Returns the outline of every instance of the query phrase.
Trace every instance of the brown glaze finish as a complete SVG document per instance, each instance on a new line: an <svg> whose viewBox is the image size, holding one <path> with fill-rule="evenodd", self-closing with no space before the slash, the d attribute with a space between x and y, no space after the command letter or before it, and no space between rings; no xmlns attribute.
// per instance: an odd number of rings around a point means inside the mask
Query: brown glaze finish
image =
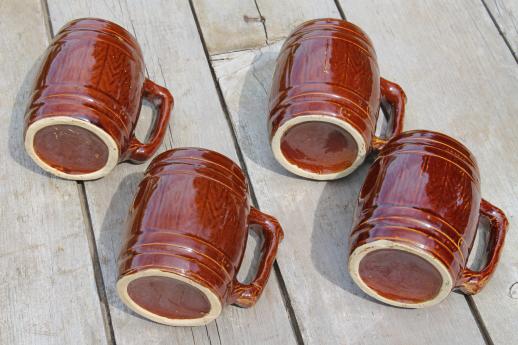
<svg viewBox="0 0 518 345"><path fill-rule="evenodd" d="M149 159L158 148L164 136L173 102L173 98L168 90L145 78L145 69L142 52L134 37L119 25L100 19L86 18L72 21L65 25L57 34L46 51L40 70L35 81L26 116L25 130L27 151L41 167L61 177L73 179L83 179L98 178L107 173L118 162L128 160L135 163L141 163ZM143 144L134 135L143 97L147 99L158 108L157 118L148 143Z"/></svg>
<svg viewBox="0 0 518 345"><path fill-rule="evenodd" d="M453 287L467 294L474 294L484 287L496 267L502 249L508 222L502 211L481 198L479 171L474 157L462 144L444 134L428 131L409 131L392 138L382 149L370 169L360 193L351 234L350 264L349 268L353 278L368 293L388 303L408 307L422 307L437 302L446 296ZM486 253L487 265L481 271L475 272L466 267L467 262L476 234L479 216L488 218L491 225L490 239ZM448 291L438 291L437 287L442 285ZM437 270L443 272L443 276L437 274Z"/></svg>
<svg viewBox="0 0 518 345"><path fill-rule="evenodd" d="M198 325L208 323L220 314L223 305L234 303L243 307L253 306L261 294L268 279L283 232L275 218L264 214L251 206L248 185L244 175L240 168L225 156L209 150L194 148L183 148L163 152L152 161L140 185L129 214L129 232L119 259L120 274L117 289L123 301L135 311L157 322L174 325ZM246 246L248 228L252 225L260 225L265 239L262 251L262 257L256 277L250 284L241 284L236 278Z"/></svg>
<svg viewBox="0 0 518 345"><path fill-rule="evenodd" d="M352 171L362 161L371 148L380 149L386 141L374 135L381 102L385 102L391 106L392 120L387 136L397 135L402 129L406 96L399 86L380 77L376 55L371 40L360 28L346 21L328 18L312 20L304 23L294 30L284 44L278 58L270 95L269 131L273 151L280 163L291 171L302 176L318 179L331 179L344 176ZM349 132L347 137L335 134L322 138L318 136L334 132L329 128L322 133L321 122L330 127L335 127L335 132ZM289 132L302 124L305 126L303 135L290 138ZM352 139L357 145L350 145Z"/></svg>
<svg viewBox="0 0 518 345"><path fill-rule="evenodd" d="M416 255L399 250L389 249L381 249L369 253L360 261L359 274L362 280L371 288L386 298L392 299L407 303L417 303L429 300L437 296L442 285L442 277L436 268L424 259Z"/></svg>

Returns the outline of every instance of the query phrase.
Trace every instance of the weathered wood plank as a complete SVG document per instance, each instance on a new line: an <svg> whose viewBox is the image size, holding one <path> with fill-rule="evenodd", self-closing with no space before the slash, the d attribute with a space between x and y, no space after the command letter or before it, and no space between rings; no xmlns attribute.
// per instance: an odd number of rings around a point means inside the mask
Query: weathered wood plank
<svg viewBox="0 0 518 345"><path fill-rule="evenodd" d="M518 243L516 214L518 207L518 155L518 146L516 118L518 111L518 67L481 2L473 0L455 1L423 1L418 4L402 1L396 4L389 4L383 1L364 2L351 0L340 0L349 19L361 25L372 36L379 55L381 69L388 78L396 78L406 90L408 97L407 128L427 128L444 132L458 138L470 148L477 157L481 173L483 197L505 210L510 221L510 230L500 264L495 275L484 291L474 297L474 301L495 344L518 344L518 294L518 254L516 250Z"/></svg>
<svg viewBox="0 0 518 345"><path fill-rule="evenodd" d="M2 48L0 55L0 111L4 119L0 124L0 134L3 139L0 148L1 163L0 168L0 198L2 202L0 213L0 267L2 278L0 285L0 344L105 344L107 339L93 272L85 226L76 182L65 181L49 176L33 163L23 149L23 120L31 85L39 66L38 59L48 44L44 14L39 0L0 1L0 44Z"/></svg>
<svg viewBox="0 0 518 345"><path fill-rule="evenodd" d="M303 22L313 18L332 17L340 18L340 14L333 0L286 0L282 1L272 0L257 0L257 4L260 12L266 20L265 22L266 32L270 43L274 42L286 37L294 28Z"/></svg>
<svg viewBox="0 0 518 345"><path fill-rule="evenodd" d="M208 51L212 54L245 49L246 48L263 46L266 41L264 28L256 6L253 0L240 0L224 1L202 0L193 0L193 4L199 21L203 23L204 33L204 37Z"/></svg>
<svg viewBox="0 0 518 345"><path fill-rule="evenodd" d="M496 22L497 25L513 51L516 60L518 53L518 1L512 0L483 0L484 3Z"/></svg>
<svg viewBox="0 0 518 345"><path fill-rule="evenodd" d="M221 107L188 1L135 1L127 2L107 1L103 2L91 1L70 2L62 0L51 0L49 6L52 20L56 29L72 18L86 16L94 16L109 19L123 25L135 34L143 49L149 77L158 83L167 86L172 92L176 101L170 128L171 135L164 144L162 149L180 146L200 146L219 151L238 161L230 128ZM146 333L146 339L151 343L198 344L255 344L260 343L295 344L294 338L276 278L273 274L261 301L253 309L227 308L221 317L206 327L188 328L177 328L158 325L136 316L123 306L116 295L115 286L117 271L116 261L124 232L127 212L145 165L136 166L123 164L104 179L86 183L87 194L114 328L115 337L118 343L125 344L141 343L141 334Z"/></svg>
<svg viewBox="0 0 518 345"><path fill-rule="evenodd" d="M271 0L233 0L221 2L206 0L194 0L193 4L200 23L208 50L211 55L216 54L259 47L265 43L269 44L286 37L295 26L309 19L323 17L339 17L340 15L333 0L318 1L310 0L285 0L281 1Z"/></svg>

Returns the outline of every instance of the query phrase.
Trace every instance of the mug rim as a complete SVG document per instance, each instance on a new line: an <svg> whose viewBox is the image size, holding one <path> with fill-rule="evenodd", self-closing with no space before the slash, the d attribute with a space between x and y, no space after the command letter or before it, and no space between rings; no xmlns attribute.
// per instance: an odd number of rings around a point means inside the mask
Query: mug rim
<svg viewBox="0 0 518 345"><path fill-rule="evenodd" d="M446 266L437 258L430 253L416 246L399 242L395 240L380 239L356 247L349 257L349 265L348 270L354 282L367 294L375 299L396 307L409 308L423 308L432 306L437 304L444 300L450 293L454 287L454 279ZM367 285L360 276L359 271L360 262L366 255L377 250L383 249L390 249L399 250L416 255L425 260L439 271L442 279L442 284L440 290L434 298L418 303L411 303L401 302L387 298L378 293Z"/></svg>
<svg viewBox="0 0 518 345"><path fill-rule="evenodd" d="M118 164L119 156L119 148L112 136L102 129L88 121L68 116L53 116L40 119L30 124L27 128L25 136L25 148L28 154L39 167L52 174L59 177L70 180L94 180L106 176ZM108 152L108 157L106 163L102 168L90 173L74 174L66 173L48 164L38 156L34 148L34 139L37 132L46 127L55 125L68 125L80 127L91 132L99 138L106 145Z"/></svg>
<svg viewBox="0 0 518 345"><path fill-rule="evenodd" d="M150 320L163 324L173 326L200 326L208 324L219 316L222 311L222 303L220 299L211 289L188 277L164 269L160 269L152 267L143 269L135 272L127 273L118 279L116 286L117 293L119 297L124 303L128 307L136 313ZM128 294L128 287L131 282L144 277L165 277L177 280L189 285L205 295L210 304L210 311L202 317L186 319L175 319L162 316L152 312L138 305Z"/></svg>
<svg viewBox="0 0 518 345"><path fill-rule="evenodd" d="M358 166L362 164L366 157L368 151L366 142L361 133L348 122L329 115L313 113L294 117L286 121L281 125L277 129L273 135L271 141L271 147L275 158L285 169L296 175L315 180L332 180L344 177L352 173ZM342 128L352 136L357 145L358 152L355 160L350 166L343 170L336 172L324 174L315 173L301 168L295 164L291 163L283 154L281 148L281 140L284 134L291 128L296 125L305 122L323 122L332 124Z"/></svg>

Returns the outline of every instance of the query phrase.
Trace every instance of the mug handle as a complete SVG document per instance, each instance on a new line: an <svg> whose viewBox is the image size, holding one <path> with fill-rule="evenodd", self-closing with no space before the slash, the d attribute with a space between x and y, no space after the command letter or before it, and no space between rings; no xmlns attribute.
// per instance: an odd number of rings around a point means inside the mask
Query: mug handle
<svg viewBox="0 0 518 345"><path fill-rule="evenodd" d="M284 235L281 227L277 220L273 217L263 213L252 206L249 216L249 225L260 225L264 236L264 243L261 250L261 261L255 279L249 284L242 284L235 278L230 298L230 303L246 308L253 306L261 295L269 277L279 245Z"/></svg>
<svg viewBox="0 0 518 345"><path fill-rule="evenodd" d="M387 135L388 139L381 138L373 135L372 144L373 149L380 151L390 138L401 133L403 129L403 123L405 110L406 96L402 88L397 84L389 81L383 78L380 78L380 86L382 101L385 101L389 103L392 109L391 114L392 118L388 121L392 123L392 127L388 131Z"/></svg>
<svg viewBox="0 0 518 345"><path fill-rule="evenodd" d="M485 266L481 271L475 271L465 268L462 273L456 287L465 294L472 295L478 293L487 283L494 271L499 260L503 246L508 225L508 221L503 211L482 198L480 206L480 215L486 217L490 223L490 236L486 251L488 257L488 261Z"/></svg>
<svg viewBox="0 0 518 345"><path fill-rule="evenodd" d="M148 160L156 151L159 147L166 132L169 120L171 110L174 104L174 99L170 92L165 88L156 84L150 80L146 79L143 86L143 97L151 102L154 106L158 108L157 118L149 140L147 143L141 143L134 134L130 142L128 150L129 162L140 164Z"/></svg>

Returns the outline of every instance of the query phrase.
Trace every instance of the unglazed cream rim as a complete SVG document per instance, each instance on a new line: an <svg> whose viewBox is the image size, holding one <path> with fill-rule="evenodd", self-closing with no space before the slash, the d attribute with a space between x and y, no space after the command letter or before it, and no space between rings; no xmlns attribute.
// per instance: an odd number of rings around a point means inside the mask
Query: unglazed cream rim
<svg viewBox="0 0 518 345"><path fill-rule="evenodd" d="M334 180L346 176L351 173L364 161L367 151L367 146L361 134L352 126L347 122L328 115L314 114L310 114L308 115L302 115L288 120L279 127L273 136L271 142L272 151L277 161L287 170L297 175L308 178L318 180ZM358 151L356 158L352 165L342 171L334 173L322 174L307 171L288 161L282 152L280 143L284 134L293 126L305 122L324 122L333 124L339 126L350 134L356 142Z"/></svg>
<svg viewBox="0 0 518 345"><path fill-rule="evenodd" d="M92 180L100 178L106 175L117 165L119 157L119 150L117 145L113 138L105 131L87 121L65 116L56 116L38 120L30 125L27 129L25 137L25 148L30 157L44 170L64 179L77 180ZM100 169L90 173L80 174L69 174L64 172L49 165L36 154L33 143L36 134L40 129L54 125L71 125L81 127L93 133L103 141L108 150L108 158L106 164Z"/></svg>
<svg viewBox="0 0 518 345"><path fill-rule="evenodd" d="M125 275L118 280L116 286L117 292L121 300L132 310L138 314L158 323L174 326L200 326L205 325L217 318L221 314L222 308L221 302L217 295L210 289L190 279L175 273L154 268L150 268L130 274ZM187 284L195 288L206 296L210 304L210 308L209 312L200 318L184 319L175 319L169 318L153 313L134 302L129 295L127 289L129 284L136 279L151 276L157 276L175 279Z"/></svg>
<svg viewBox="0 0 518 345"><path fill-rule="evenodd" d="M391 305L406 308L422 308L431 306L439 303L447 297L453 288L453 280L451 275L445 265L441 263L438 259L431 254L417 247L390 240L376 240L376 241L364 244L356 248L349 258L349 272L355 283L366 293L372 297L385 303ZM381 249L394 249L403 251L414 254L424 259L436 268L439 272L442 278L442 285L437 295L432 299L418 303L406 303L393 300L382 296L368 286L361 278L359 272L359 266L362 259L369 253Z"/></svg>

